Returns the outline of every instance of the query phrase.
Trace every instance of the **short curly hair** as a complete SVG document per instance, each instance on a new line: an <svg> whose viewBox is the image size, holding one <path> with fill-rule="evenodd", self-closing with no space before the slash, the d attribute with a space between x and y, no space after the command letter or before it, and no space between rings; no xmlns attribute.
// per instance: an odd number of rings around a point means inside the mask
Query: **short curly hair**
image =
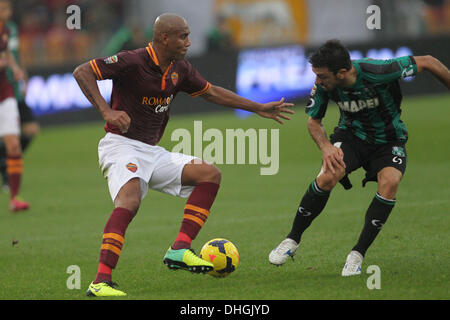
<svg viewBox="0 0 450 320"><path fill-rule="evenodd" d="M335 74L341 69L343 68L347 70L350 70L352 66L349 52L345 46L337 39L328 40L328 41L318 49L310 56L309 61L314 68L326 67Z"/></svg>

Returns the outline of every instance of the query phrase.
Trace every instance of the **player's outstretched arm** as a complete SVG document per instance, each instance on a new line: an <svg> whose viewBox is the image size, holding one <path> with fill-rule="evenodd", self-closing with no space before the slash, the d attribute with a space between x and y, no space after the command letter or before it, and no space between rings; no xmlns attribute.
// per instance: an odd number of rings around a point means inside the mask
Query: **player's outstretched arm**
<svg viewBox="0 0 450 320"><path fill-rule="evenodd" d="M257 113L262 117L272 119L282 124L284 123L280 118L287 120L291 119L282 113L292 114L295 112L289 109L294 104L290 103L286 103L283 98L279 101L275 101L263 104L252 101L242 97L231 91L218 86L211 85L209 89L201 96L208 101L211 102L228 107L237 108Z"/></svg>
<svg viewBox="0 0 450 320"><path fill-rule="evenodd" d="M121 131L123 133L127 132L130 124L130 117L123 111L112 110L108 104L102 96L98 87L95 75L89 63L84 63L76 68L73 73L73 75L83 93L90 102L101 114L106 122L110 123L118 127Z"/></svg>
<svg viewBox="0 0 450 320"><path fill-rule="evenodd" d="M420 72L426 70L430 72L441 82L450 90L450 72L448 68L440 61L434 57L430 55L425 56L414 56L417 66L417 71Z"/></svg>

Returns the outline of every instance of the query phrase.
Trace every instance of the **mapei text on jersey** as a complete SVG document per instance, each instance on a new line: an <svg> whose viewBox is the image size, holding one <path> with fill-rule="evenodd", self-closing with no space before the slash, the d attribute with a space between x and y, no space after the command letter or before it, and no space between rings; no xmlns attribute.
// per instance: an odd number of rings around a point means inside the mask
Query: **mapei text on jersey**
<svg viewBox="0 0 450 320"><path fill-rule="evenodd" d="M343 101L338 101L337 103L340 109L344 111L351 112L358 112L366 108L375 108L379 106L379 100L376 96L375 98L364 100L359 100Z"/></svg>

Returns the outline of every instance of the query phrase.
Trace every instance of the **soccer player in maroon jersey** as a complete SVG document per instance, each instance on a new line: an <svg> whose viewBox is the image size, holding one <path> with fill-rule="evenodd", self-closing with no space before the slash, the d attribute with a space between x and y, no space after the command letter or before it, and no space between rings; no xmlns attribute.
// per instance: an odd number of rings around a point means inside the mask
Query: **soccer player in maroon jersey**
<svg viewBox="0 0 450 320"><path fill-rule="evenodd" d="M23 167L22 152L20 142L20 120L17 102L15 98L13 88L7 79L6 68L8 66L12 69L15 80L22 80L24 77L24 73L17 64L12 54L8 48L9 30L6 25L6 19L8 15L9 5L9 1L0 0L0 136L3 140L6 150L6 158L7 172L9 177L10 197L9 210L15 212L28 209L30 205L18 198Z"/></svg>
<svg viewBox="0 0 450 320"><path fill-rule="evenodd" d="M170 104L179 91L184 91L194 97L200 96L208 101L225 106L252 111L263 117L283 123L281 119L290 120L284 113L292 114L291 104L282 100L263 104L248 100L226 89L213 85L206 81L192 65L184 58L190 45L188 24L184 18L173 14L163 14L156 19L154 26L154 39L147 47L129 51L123 51L111 57L94 59L77 67L73 74L85 95L102 115L106 122L106 134L99 144L99 163L108 182L109 190L115 207L104 229L99 266L96 278L89 287L87 294L91 296L115 296L126 295L111 281L111 271L115 268L121 252L127 227L135 215L148 188L181 197L188 197L179 234L165 255L164 262L170 269L182 269L197 273L210 271L214 265L196 256L190 248L191 244L207 219L219 188L221 173L216 167L192 156L169 152L157 145L163 134L169 118ZM110 107L101 96L95 80L113 79L113 86Z"/></svg>

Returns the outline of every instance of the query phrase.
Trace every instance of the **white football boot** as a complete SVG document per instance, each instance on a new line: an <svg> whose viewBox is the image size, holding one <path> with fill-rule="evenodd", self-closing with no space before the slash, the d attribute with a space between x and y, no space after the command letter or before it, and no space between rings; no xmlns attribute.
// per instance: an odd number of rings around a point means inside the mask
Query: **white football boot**
<svg viewBox="0 0 450 320"><path fill-rule="evenodd" d="M287 238L281 242L269 255L269 262L272 264L279 266L285 263L290 256L293 260L293 258L297 251L299 246L299 244L293 240L289 238Z"/></svg>
<svg viewBox="0 0 450 320"><path fill-rule="evenodd" d="M342 276L350 276L357 275L361 274L361 267L363 259L363 257L359 252L355 251L351 251L348 255L346 261L346 262L342 270Z"/></svg>

